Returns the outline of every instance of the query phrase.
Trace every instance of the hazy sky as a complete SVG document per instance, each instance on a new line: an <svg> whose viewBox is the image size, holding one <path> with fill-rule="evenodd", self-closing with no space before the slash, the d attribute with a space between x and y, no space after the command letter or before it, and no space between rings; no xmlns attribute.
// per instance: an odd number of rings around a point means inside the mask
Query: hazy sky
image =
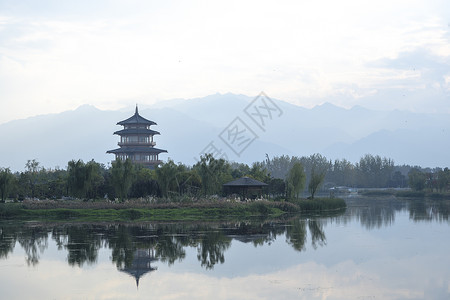
<svg viewBox="0 0 450 300"><path fill-rule="evenodd" d="M255 97L261 90L271 97L308 107L327 102L346 107L358 104L371 108L382 109L398 108L419 111L450 113L450 0L386 0L242 1L108 1L79 0L75 1L46 0L34 1L0 0L0 124L13 119L73 109L83 104L92 104L102 109L114 109L135 103L150 104L164 99L201 97L218 92L242 94Z"/></svg>

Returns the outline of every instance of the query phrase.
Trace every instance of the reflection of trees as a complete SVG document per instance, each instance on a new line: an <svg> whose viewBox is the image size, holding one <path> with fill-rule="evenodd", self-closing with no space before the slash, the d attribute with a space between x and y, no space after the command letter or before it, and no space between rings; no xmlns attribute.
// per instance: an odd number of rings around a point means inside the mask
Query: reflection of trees
<svg viewBox="0 0 450 300"><path fill-rule="evenodd" d="M7 258L8 254L13 251L16 241L16 235L15 228L11 226L3 226L5 227L0 227L0 259L5 258Z"/></svg>
<svg viewBox="0 0 450 300"><path fill-rule="evenodd" d="M395 220L395 215L397 211L399 211L405 207L403 202L394 198L378 198L374 197L366 198L361 197L361 198L348 199L348 204L346 214L343 218L355 218L359 220L363 226L367 229L381 228L383 226L389 226L393 224Z"/></svg>
<svg viewBox="0 0 450 300"><path fill-rule="evenodd" d="M306 228L309 227L313 248L327 244L321 220L312 220L296 219L288 226L283 222L262 222L252 221L223 224L152 224L130 225L121 224L105 225L59 225L49 228L36 226L32 227L23 226L2 228L0 232L0 257L5 257L12 251L17 240L27 254L27 261L31 266L38 263L40 254L48 247L47 239L50 232L58 250L67 252L67 261L70 266L81 266L86 263L92 264L97 261L99 249L107 246L111 251L111 260L117 266L118 270L132 270L135 263L143 260L136 260L136 253L150 252L151 258L172 265L178 260L183 260L186 256L186 247L195 247L197 251L197 258L203 268L213 269L215 265L225 262L225 253L230 247L232 238L245 243L252 243L255 247L266 244L270 245L278 235L282 235L286 232L288 242L297 250L302 250L306 241Z"/></svg>
<svg viewBox="0 0 450 300"><path fill-rule="evenodd" d="M197 250L197 258L201 263L202 267L206 267L206 269L210 269L214 268L214 265L218 263L224 263L225 259L224 257L224 253L229 247L231 243L231 238L226 236L220 231L210 231L205 233L198 245Z"/></svg>
<svg viewBox="0 0 450 300"><path fill-rule="evenodd" d="M158 241L156 248L156 257L160 258L161 261L166 262L171 265L177 260L181 260L185 258L185 251L183 246L180 242L176 237L167 235L163 235Z"/></svg>
<svg viewBox="0 0 450 300"><path fill-rule="evenodd" d="M308 230L311 245L314 249L325 246L327 242L325 231L328 222L335 224L357 221L368 230L392 224L398 211L408 212L412 221L439 222L449 221L450 201L443 199L433 200L429 199L401 200L393 198L371 198L363 197L348 201L348 207L344 215L337 215L305 218L297 216L285 221L271 221L261 222L253 219L242 222L217 223L211 224L200 223L188 224L184 223L172 224L139 224L127 225L123 224L95 225L53 225L42 227L31 224L25 225L0 225L0 259L5 258L13 251L17 241L26 253L26 260L29 265L36 265L48 245L48 236L50 231L59 251L67 251L67 263L73 266L81 266L86 263L96 263L99 249L105 246L111 250L111 260L116 265L118 270L135 270L137 265L141 270L143 264L155 260L171 265L186 258L186 247L194 247L197 251L197 258L202 267L212 270L216 264L225 263L226 252L230 247L232 240L259 246L273 243L278 236L285 236L287 243L297 251L305 250L308 239ZM151 259L138 258L136 253L145 253L151 253Z"/></svg>
<svg viewBox="0 0 450 300"><path fill-rule="evenodd" d="M64 247L68 252L67 258L69 265L75 265L82 266L86 261L89 265L97 262L98 252L102 245L101 236L97 234L95 226L85 225L82 226L72 226L58 227L53 229L52 236L56 243L60 251Z"/></svg>
<svg viewBox="0 0 450 300"><path fill-rule="evenodd" d="M326 238L325 233L323 227L323 223L321 219L309 219L309 220L297 218L290 222L286 229L286 235L287 243L291 245L295 250L300 251L305 250L305 246L307 239L307 226L311 236L311 243L314 249L317 249L318 246L326 246Z"/></svg>
<svg viewBox="0 0 450 300"><path fill-rule="evenodd" d="M305 248L306 236L306 221L303 219L296 219L292 221L291 220L290 224L286 228L286 235L287 243L291 245L295 250L300 251L304 250Z"/></svg>
<svg viewBox="0 0 450 300"><path fill-rule="evenodd" d="M311 236L311 242L314 249L317 249L317 245L322 246L326 245L326 237L323 228L323 224L319 221L315 219L312 219L308 221L308 226Z"/></svg>
<svg viewBox="0 0 450 300"><path fill-rule="evenodd" d="M437 221L441 222L449 220L450 205L450 201L446 200L434 200L416 199L409 202L409 215L411 220L418 221Z"/></svg>
<svg viewBox="0 0 450 300"><path fill-rule="evenodd" d="M130 228L124 225L120 225L116 226L109 227L108 233L106 237L108 246L112 251L112 262L116 263L117 268L123 268L131 266L136 248L132 238L132 234L130 232Z"/></svg>
<svg viewBox="0 0 450 300"><path fill-rule="evenodd" d="M391 226L395 221L395 216L398 211L408 211L411 220L416 221L438 221L440 222L449 221L450 201L445 199L416 198L410 199L402 199L391 197L357 197L347 199L347 207L345 215L341 216L336 219L337 223L343 223L345 224L355 218L360 220L361 224L368 229L380 228L383 226Z"/></svg>
<svg viewBox="0 0 450 300"><path fill-rule="evenodd" d="M26 261L28 265L34 265L38 264L41 252L42 254L48 246L48 231L41 227L26 227L18 236L19 245L20 244L24 250L26 254Z"/></svg>
<svg viewBox="0 0 450 300"><path fill-rule="evenodd" d="M233 226L227 225L219 228L227 235L231 236L235 239L245 243L252 242L255 247L264 245L265 244L270 244L275 240L277 235L280 235L284 233L285 229L284 225L282 225L275 223L244 222L239 222Z"/></svg>

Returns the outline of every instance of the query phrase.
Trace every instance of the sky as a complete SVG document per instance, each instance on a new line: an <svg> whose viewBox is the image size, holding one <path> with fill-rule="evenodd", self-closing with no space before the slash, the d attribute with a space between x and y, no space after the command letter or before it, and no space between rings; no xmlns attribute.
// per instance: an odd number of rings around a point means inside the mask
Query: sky
<svg viewBox="0 0 450 300"><path fill-rule="evenodd" d="M147 104L178 98L195 98L217 93L231 93L255 96L264 91L268 96L306 107L311 107L327 102L347 108L357 105L380 110L395 109L434 113L450 113L450 0L365 0L229 1L98 1L86 0L68 1L50 0L34 1L0 0L0 124L13 120L41 114L54 113L75 109L84 104L90 104L102 109L119 109L136 103Z"/></svg>

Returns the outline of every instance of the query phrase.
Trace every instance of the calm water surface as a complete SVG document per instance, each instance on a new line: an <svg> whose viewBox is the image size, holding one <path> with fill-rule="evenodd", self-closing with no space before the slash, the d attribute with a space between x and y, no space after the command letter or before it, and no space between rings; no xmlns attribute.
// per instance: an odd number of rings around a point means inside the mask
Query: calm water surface
<svg viewBox="0 0 450 300"><path fill-rule="evenodd" d="M332 216L297 216L284 221L246 222L237 223L163 224L152 223L135 225L115 224L42 225L30 222L25 224L0 223L0 299L309 299L450 299L450 244L449 201L408 201L391 198L347 198L348 208L344 213Z"/></svg>

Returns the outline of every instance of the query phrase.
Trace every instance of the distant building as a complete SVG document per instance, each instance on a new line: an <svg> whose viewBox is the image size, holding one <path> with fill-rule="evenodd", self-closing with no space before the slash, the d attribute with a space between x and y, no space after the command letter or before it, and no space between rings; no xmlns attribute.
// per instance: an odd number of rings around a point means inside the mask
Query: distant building
<svg viewBox="0 0 450 300"><path fill-rule="evenodd" d="M135 114L128 119L118 122L117 125L123 126L123 129L113 133L120 136L120 140L118 144L121 148L107 151L107 153L115 154L115 159L125 160L129 158L132 162L144 165L148 167L152 168L160 164L159 154L168 151L156 148L155 149L154 135L159 135L160 133L151 129L150 126L158 124L154 122L146 119L139 115L137 104L136 107Z"/></svg>

